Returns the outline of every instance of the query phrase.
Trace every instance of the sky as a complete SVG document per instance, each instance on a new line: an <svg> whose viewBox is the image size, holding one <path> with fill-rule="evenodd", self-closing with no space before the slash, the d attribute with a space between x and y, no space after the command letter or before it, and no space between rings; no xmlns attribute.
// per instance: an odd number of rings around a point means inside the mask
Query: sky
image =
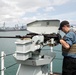
<svg viewBox="0 0 76 75"><path fill-rule="evenodd" d="M1 26L5 23L6 26L15 26L16 24L23 25L21 24L25 25L33 21L38 20L46 20L57 19L61 21L63 20L67 20L71 23L69 24L76 24L76 0L0 0L0 26Z"/></svg>

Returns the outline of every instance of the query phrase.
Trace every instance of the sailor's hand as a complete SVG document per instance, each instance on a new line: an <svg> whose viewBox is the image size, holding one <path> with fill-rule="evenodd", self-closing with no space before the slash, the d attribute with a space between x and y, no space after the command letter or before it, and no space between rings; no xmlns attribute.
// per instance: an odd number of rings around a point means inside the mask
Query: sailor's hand
<svg viewBox="0 0 76 75"><path fill-rule="evenodd" d="M57 42L60 43L60 41L62 38L62 37L59 33L57 34L58 40Z"/></svg>

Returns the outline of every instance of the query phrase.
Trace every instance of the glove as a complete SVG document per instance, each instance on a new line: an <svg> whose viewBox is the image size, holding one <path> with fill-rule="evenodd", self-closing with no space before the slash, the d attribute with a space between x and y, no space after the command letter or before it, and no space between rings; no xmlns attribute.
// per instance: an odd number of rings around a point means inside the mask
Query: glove
<svg viewBox="0 0 76 75"><path fill-rule="evenodd" d="M58 32L57 36L58 38L57 43L60 43L60 39L62 39L62 37Z"/></svg>

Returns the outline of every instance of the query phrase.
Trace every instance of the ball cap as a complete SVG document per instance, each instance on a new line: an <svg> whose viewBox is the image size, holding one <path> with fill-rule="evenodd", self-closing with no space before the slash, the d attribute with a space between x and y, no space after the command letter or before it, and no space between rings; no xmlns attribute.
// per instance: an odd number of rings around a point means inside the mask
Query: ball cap
<svg viewBox="0 0 76 75"><path fill-rule="evenodd" d="M65 25L69 24L69 22L65 20L64 22L63 20L60 24L59 30L62 30L62 27Z"/></svg>

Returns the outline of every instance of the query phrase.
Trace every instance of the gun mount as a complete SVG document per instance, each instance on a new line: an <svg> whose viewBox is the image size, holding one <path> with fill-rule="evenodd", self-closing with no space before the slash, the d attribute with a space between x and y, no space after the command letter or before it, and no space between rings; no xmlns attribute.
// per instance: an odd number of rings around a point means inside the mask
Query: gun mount
<svg viewBox="0 0 76 75"><path fill-rule="evenodd" d="M50 46L52 47L57 45L58 43L58 38L57 34L52 32L53 33L49 33L50 31L47 33L44 33L47 31L46 29L45 32L44 31L44 28L43 31L39 31L39 29L37 32L37 28L36 31L36 33L32 33L28 34L27 35L22 37L20 36L15 36L18 38L22 38L20 39L19 39L15 42L16 46L16 50L14 55L13 55L15 59L17 62L18 63L20 64L17 72L16 75L50 75L50 71L48 71L49 69L48 64L50 64L55 57L56 54L55 53L50 51L50 52L49 54L45 53L44 54L44 50L42 54L42 48L45 46ZM59 25L59 20L57 20L57 21ZM45 24L45 28L47 29L46 26ZM35 31L35 30L33 27L34 31ZM30 25L29 27L31 27ZM34 27L36 28L36 26ZM49 28L49 25L48 26Z"/></svg>

